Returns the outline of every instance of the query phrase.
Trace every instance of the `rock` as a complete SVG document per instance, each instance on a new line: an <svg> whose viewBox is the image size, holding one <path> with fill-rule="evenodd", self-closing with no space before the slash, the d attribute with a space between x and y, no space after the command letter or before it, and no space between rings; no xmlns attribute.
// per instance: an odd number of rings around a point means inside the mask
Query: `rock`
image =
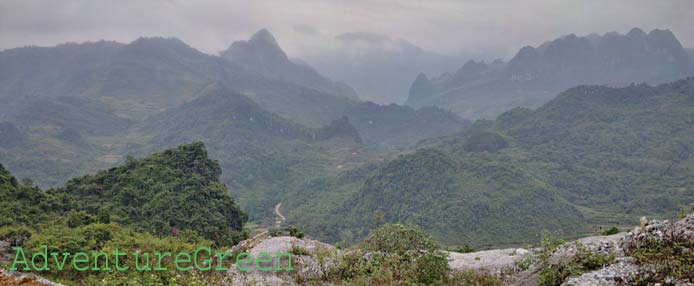
<svg viewBox="0 0 694 286"><path fill-rule="evenodd" d="M285 236L279 237L250 239L242 242L232 248L232 252L248 252L252 258L263 252L267 252L273 255L279 252L292 253L292 271L262 271L255 269L244 273L236 268L234 264L227 273L226 285L303 285L310 281L323 281L326 276L337 264L340 253L334 246L313 240ZM282 259L282 268L288 267L286 259ZM279 265L275 256L271 265Z"/></svg>
<svg viewBox="0 0 694 286"><path fill-rule="evenodd" d="M467 253L449 252L449 265L452 271L483 270L495 273L499 273L505 270L514 268L516 263L530 253L528 250L511 248L512 249L507 249L491 250Z"/></svg>
<svg viewBox="0 0 694 286"><path fill-rule="evenodd" d="M561 285L564 286L603 286L632 285L630 284L625 284L637 277L641 274L639 266L637 266L631 258L627 258L623 259L620 259L613 264L596 271L585 273L577 277L570 278Z"/></svg>
<svg viewBox="0 0 694 286"><path fill-rule="evenodd" d="M0 268L0 286L16 286L20 285L33 286L64 286L64 285L57 283L52 282L45 279L36 275L28 273L24 273L9 271Z"/></svg>
<svg viewBox="0 0 694 286"><path fill-rule="evenodd" d="M622 247L622 241L626 235L626 233L619 233L608 236L595 236L582 238L575 241L564 244L556 251L552 255L549 259L551 264L557 264L561 261L567 261L574 257L578 251L580 245L584 250L605 255L615 255L616 258L624 255L624 251Z"/></svg>
<svg viewBox="0 0 694 286"><path fill-rule="evenodd" d="M667 220L662 221L656 220L649 221L645 226L635 229L627 234L623 241L622 246L627 252L640 247L645 246L649 243L656 242L673 241L684 242L690 244L694 244L694 214L691 214L686 217L673 223Z"/></svg>

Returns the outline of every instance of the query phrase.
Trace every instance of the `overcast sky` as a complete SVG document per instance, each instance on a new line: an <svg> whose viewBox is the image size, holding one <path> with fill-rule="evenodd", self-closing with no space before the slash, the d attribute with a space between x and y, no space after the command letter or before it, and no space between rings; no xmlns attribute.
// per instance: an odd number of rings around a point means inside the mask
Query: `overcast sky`
<svg viewBox="0 0 694 286"><path fill-rule="evenodd" d="M439 0L368 1L354 0L344 1L310 0L262 1L163 0L159 1L121 0L114 1L68 0L54 1L32 0L0 0L0 49L29 45L47 46L65 42L82 42L103 39L129 42L140 36L165 36L178 37L192 46L205 52L214 54L226 48L232 41L246 38L260 28L268 28L276 37L284 49L293 57L307 56L319 50L332 48L334 36L344 33L361 32L387 35L394 39L403 38L425 49L447 54L472 53L492 54L507 58L524 45L536 45L559 36L571 33L582 35L615 31L625 33L633 27L639 27L647 32L655 28L670 28L686 47L694 47L694 0L578 0L574 1L532 0L510 1L470 0L449 1Z"/></svg>

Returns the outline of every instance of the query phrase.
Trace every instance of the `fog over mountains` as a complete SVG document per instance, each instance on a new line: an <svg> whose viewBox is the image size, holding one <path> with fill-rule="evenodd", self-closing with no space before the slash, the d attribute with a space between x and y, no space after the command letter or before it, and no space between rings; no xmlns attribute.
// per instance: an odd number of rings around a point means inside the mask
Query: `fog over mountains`
<svg viewBox="0 0 694 286"><path fill-rule="evenodd" d="M0 5L0 286L19 285L143 285L253 285L618 286L694 286L694 0L609 0L556 1L402 0L373 1L67 0L1 0ZM78 268L83 252L91 256L87 272ZM51 269L38 269L37 256ZM20 248L31 263L21 263Z"/></svg>
<svg viewBox="0 0 694 286"><path fill-rule="evenodd" d="M635 27L625 35L613 32L602 35L593 34L581 37L571 34L535 47L524 47L508 62L498 60L490 63L484 62L468 61L454 73L445 73L439 76L419 75L411 87L407 104L418 107L432 105L445 107L466 118L492 118L504 111L518 106L535 108L552 98L556 93L569 87L581 84L600 84L619 86L644 82L654 84L666 82L692 74L690 56L670 30L654 30L647 33Z"/></svg>
<svg viewBox="0 0 694 286"><path fill-rule="evenodd" d="M406 101L409 87L405 82L411 82L419 73L436 74L455 70L466 58L461 55L451 56L425 50L404 39L393 39L385 35L366 33L348 33L335 36L333 40L336 44L336 48L323 50L309 55L305 60L309 62L326 75L334 79L338 79L347 83L357 91L362 99L384 104L395 103L402 104Z"/></svg>

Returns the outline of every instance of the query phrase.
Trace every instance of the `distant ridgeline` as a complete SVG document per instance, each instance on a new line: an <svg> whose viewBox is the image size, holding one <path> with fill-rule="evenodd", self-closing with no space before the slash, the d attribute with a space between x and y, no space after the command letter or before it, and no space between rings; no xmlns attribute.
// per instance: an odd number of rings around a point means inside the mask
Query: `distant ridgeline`
<svg viewBox="0 0 694 286"><path fill-rule="evenodd" d="M19 182L0 164L0 228L10 226L21 226L38 230L54 225L65 225L73 228L98 222L103 223L115 222L138 231L167 236L188 231L221 245L230 245L244 238L243 226L247 218L231 196L228 190L219 180L221 170L218 163L208 158L206 149L201 142L188 145L183 145L140 159L129 159L121 166L70 180L65 186L44 191L32 186L31 181Z"/></svg>
<svg viewBox="0 0 694 286"><path fill-rule="evenodd" d="M385 222L411 223L419 226L447 244L468 244L485 247L533 242L542 230L556 231L564 235L571 236L593 231L596 227L622 224L633 225L639 216L673 216L694 201L694 77L654 87L642 84L619 88L599 86L580 86L566 91L536 110L517 108L500 115L495 121L480 120L459 134L424 141L414 151L406 152L396 159L369 165L331 177L314 179L294 191L283 203L289 223L303 226L307 232L322 240L352 242L358 241L375 225Z"/></svg>
<svg viewBox="0 0 694 286"><path fill-rule="evenodd" d="M433 105L448 108L466 118L492 118L517 106L535 108L550 100L558 93L568 88L582 84L602 84L612 86L623 86L633 83L645 83L656 84L683 78L694 73L690 63L694 61L670 30L654 30L647 34L636 27L625 35L614 32L603 35L592 34L584 37L578 37L572 34L543 44L538 47L524 47L508 62L497 60L490 63L470 61L466 63L454 74L446 74L430 79L421 73L412 84L407 104L416 107Z"/></svg>
<svg viewBox="0 0 694 286"><path fill-rule="evenodd" d="M0 149L3 225L54 223L58 235L78 227L91 234L91 228L77 222L111 221L138 233L194 232L192 236L222 245L240 238L245 217L235 202L259 224L272 221L272 207L280 201L288 220L319 240L355 242L383 221L417 224L444 243L483 246L527 243L545 228L571 236L589 231L594 227L632 222L639 215L668 215L694 200L692 148L694 89L691 78L657 86L628 84L633 81L661 82L684 75L691 63L670 31L656 30L646 34L636 29L626 35L568 36L535 48L524 48L510 63L467 63L458 73L431 80L421 75L412 87L411 104L422 108L359 102L345 86L326 79L309 67L290 61L268 31L261 31L248 41L237 42L219 56L206 55L176 39L142 38L127 44L104 42L10 49L0 52ZM627 87L579 86L554 95L573 85L595 81ZM471 123L442 108L473 117L497 118ZM14 179L4 168L19 178L31 178L34 182Z"/></svg>
<svg viewBox="0 0 694 286"><path fill-rule="evenodd" d="M269 192L270 202L276 202L284 188L275 188L289 183L281 181L262 181L268 176L288 178L289 168L301 177L335 171L337 166L351 166L362 159L352 157L352 153L365 154L367 149L386 150L409 147L426 138L450 134L465 126L465 121L441 109L426 108L422 110L397 105L383 106L359 102L351 88L323 77L309 66L290 60L269 31L261 30L247 41L237 41L218 56L207 55L174 38L140 38L128 44L102 41L82 44L65 44L52 47L24 47L0 51L0 148L0 161L19 178L31 178L41 187L59 186L71 178L113 166L123 161L127 154L143 155L194 140L204 141L226 171L221 180L232 187L245 205L247 188L258 188L247 194ZM270 207L258 206L270 216ZM328 137L332 137L330 145L323 142ZM379 114L365 113L380 109ZM251 215L258 214L253 206ZM341 144L332 144L344 138Z"/></svg>

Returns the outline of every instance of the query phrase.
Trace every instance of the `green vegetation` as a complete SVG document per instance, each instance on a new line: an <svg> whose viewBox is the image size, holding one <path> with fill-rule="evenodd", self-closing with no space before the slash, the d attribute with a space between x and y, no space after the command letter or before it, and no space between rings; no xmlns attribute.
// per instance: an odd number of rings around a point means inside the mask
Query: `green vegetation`
<svg viewBox="0 0 694 286"><path fill-rule="evenodd" d="M447 135L457 131L468 125L466 121L452 113L436 107L425 107L418 109L414 109L408 106L400 106L395 104L381 105L369 102L362 102L349 109L346 114L352 124L356 127L366 144L383 149L393 149L414 146L419 140Z"/></svg>
<svg viewBox="0 0 694 286"><path fill-rule="evenodd" d="M319 179L311 181L295 194L287 198L302 198L298 205L296 200L284 200L289 212L287 218L289 223L301 225L313 236L324 241L341 241L351 245L366 235L374 222L374 213L381 212L384 222L414 224L429 232L441 242L451 245L467 243L474 247L487 247L525 243L536 240L536 234L545 229L560 231L567 233L578 230L583 225L581 213L557 195L555 191L534 178L516 165L502 161L508 156L489 153L465 153L458 155L431 148L423 148L375 167L369 166L346 173L334 179Z"/></svg>
<svg viewBox="0 0 694 286"><path fill-rule="evenodd" d="M6 170L2 164L0 164L0 227L11 225L32 225L44 220L47 216L44 210L48 207L46 202L45 194L37 187L30 185L25 185L21 183Z"/></svg>
<svg viewBox="0 0 694 286"><path fill-rule="evenodd" d="M350 285L446 285L449 279L448 274L449 270L448 266L447 255L429 235L414 227L409 226L388 224L375 229L362 243L344 256L340 264L330 276Z"/></svg>
<svg viewBox="0 0 694 286"><path fill-rule="evenodd" d="M494 275L488 273L477 271L463 271L461 272L455 272L450 279L448 285L453 286L500 286L504 284Z"/></svg>
<svg viewBox="0 0 694 286"><path fill-rule="evenodd" d="M503 114L496 120L480 120L458 134L422 141L416 150L403 152L400 157L380 163L367 165L333 177L313 179L285 198L288 222L303 226L309 234L322 240L354 244L368 233L375 211L381 211L385 222L414 224L421 227L442 242L451 245L469 244L473 247L498 247L504 245L523 245L535 241L537 234L546 229L568 238L592 233L591 226L608 226L633 225L639 216L676 216L680 209L687 208L694 200L694 157L689 156L693 147L691 137L694 132L694 77L659 86L635 85L623 88L583 86L570 89L537 110L518 108Z"/></svg>
<svg viewBox="0 0 694 286"><path fill-rule="evenodd" d="M228 185L253 220L269 219L273 217L272 209L275 204L282 200L287 190L301 184L308 178L335 173L338 165L364 160L361 155L351 155L355 152L362 153L359 136L347 119L339 119L323 128L313 129L304 127L264 110L257 104L243 95L220 86L210 86L196 99L179 107L165 111L149 118L132 136L139 137L145 135L150 138L143 141L140 147L132 150L138 154L145 154L193 141L203 140L210 151L211 156L219 160L221 167L224 171L220 179Z"/></svg>
<svg viewBox="0 0 694 286"><path fill-rule="evenodd" d="M202 142L184 145L139 159L130 158L121 166L71 180L63 187L43 191L31 185L30 181L19 182L0 165L0 207L2 218L0 222L0 239L9 241L11 246L23 246L28 255L41 250L41 244L49 245L49 251L77 253L96 250L112 253L116 249L137 250L147 252L169 251L174 253L182 251L192 252L200 246L218 247L224 250L247 236L243 227L247 217L236 204L226 187L219 182L221 171L218 162L208 159L206 150ZM222 278L216 273L198 273L180 278L172 259L166 258L164 263L170 271L146 272L89 271L84 272L68 267L62 271L53 269L40 275L70 284L93 285L207 285Z"/></svg>
<svg viewBox="0 0 694 286"><path fill-rule="evenodd" d="M539 285L544 286L557 286L562 284L568 277L580 275L580 274L601 268L614 262L615 256L596 252L588 249L578 242L571 245L567 244L561 239L551 234L546 232L543 236L541 243L540 250L537 254L528 258L533 261L521 261L520 268L525 269L532 264L536 264L539 269ZM569 258L553 257L553 255L561 247L567 248L574 247L576 253Z"/></svg>
<svg viewBox="0 0 694 286"><path fill-rule="evenodd" d="M620 232L618 228L616 227L612 227L602 232L601 235L607 236L617 234Z"/></svg>
<svg viewBox="0 0 694 286"><path fill-rule="evenodd" d="M650 275L645 275L641 280L636 281L637 285L646 285L649 283L662 283L673 278L689 282L694 282L694 250L691 240L678 239L676 238L672 240L660 241L653 239L646 240L644 244L630 251L630 255L634 257L637 263L641 265L656 270Z"/></svg>
<svg viewBox="0 0 694 286"><path fill-rule="evenodd" d="M203 143L194 143L189 145L184 145L141 159L130 159L122 166L71 180L63 187L47 191L51 208L55 213L65 215L69 218L77 212L81 216L74 221L92 221L84 218L89 215L95 217L100 213L107 212L116 222L155 234L168 234L177 229L183 230L190 229L220 245L230 245L244 237L242 229L246 216L236 204L225 186L218 181L221 171L218 162L208 159Z"/></svg>

